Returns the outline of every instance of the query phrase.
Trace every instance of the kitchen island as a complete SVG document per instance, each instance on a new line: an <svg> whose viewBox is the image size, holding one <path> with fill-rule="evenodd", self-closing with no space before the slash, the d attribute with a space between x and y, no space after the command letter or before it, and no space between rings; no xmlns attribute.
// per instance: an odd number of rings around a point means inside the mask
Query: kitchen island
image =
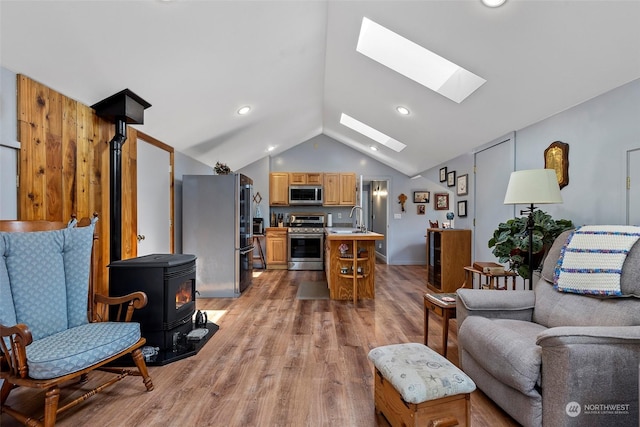
<svg viewBox="0 0 640 427"><path fill-rule="evenodd" d="M354 229L346 228L327 228L325 234L325 271L329 287L330 299L341 300L353 300L354 304L357 302L358 298L375 299L375 241L384 239L384 235L372 232L358 232Z"/></svg>

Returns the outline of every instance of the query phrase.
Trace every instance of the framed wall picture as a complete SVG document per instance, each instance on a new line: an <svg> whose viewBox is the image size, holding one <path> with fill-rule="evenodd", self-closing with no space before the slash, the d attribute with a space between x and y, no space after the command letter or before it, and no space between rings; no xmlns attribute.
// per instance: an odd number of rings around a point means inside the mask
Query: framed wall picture
<svg viewBox="0 0 640 427"><path fill-rule="evenodd" d="M467 215L467 202L466 200L464 201L458 201L457 206L457 215L460 217L466 217Z"/></svg>
<svg viewBox="0 0 640 427"><path fill-rule="evenodd" d="M449 194L447 193L436 193L435 196L435 204L434 209L437 210L448 210L449 208Z"/></svg>
<svg viewBox="0 0 640 427"><path fill-rule="evenodd" d="M457 177L456 193L458 196L467 195L468 193L468 174L464 174Z"/></svg>
<svg viewBox="0 0 640 427"><path fill-rule="evenodd" d="M439 173L439 181L441 182L445 182L447 179L447 167L442 167L444 168L440 168Z"/></svg>
<svg viewBox="0 0 640 427"><path fill-rule="evenodd" d="M416 203L429 203L430 201L430 192L428 191L414 191L413 194L413 202Z"/></svg>
<svg viewBox="0 0 640 427"><path fill-rule="evenodd" d="M426 209L426 205L422 204L421 204L417 206L417 214L420 215L425 215Z"/></svg>
<svg viewBox="0 0 640 427"><path fill-rule="evenodd" d="M455 171L451 171L447 173L447 185L448 187L452 187L456 185L456 173Z"/></svg>

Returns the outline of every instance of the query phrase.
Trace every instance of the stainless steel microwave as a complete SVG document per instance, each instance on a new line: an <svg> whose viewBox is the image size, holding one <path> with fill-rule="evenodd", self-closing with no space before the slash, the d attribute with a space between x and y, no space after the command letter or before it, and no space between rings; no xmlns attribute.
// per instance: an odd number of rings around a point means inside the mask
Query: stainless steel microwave
<svg viewBox="0 0 640 427"><path fill-rule="evenodd" d="M298 185L294 186L289 186L289 205L323 205L323 191L322 186L312 185Z"/></svg>

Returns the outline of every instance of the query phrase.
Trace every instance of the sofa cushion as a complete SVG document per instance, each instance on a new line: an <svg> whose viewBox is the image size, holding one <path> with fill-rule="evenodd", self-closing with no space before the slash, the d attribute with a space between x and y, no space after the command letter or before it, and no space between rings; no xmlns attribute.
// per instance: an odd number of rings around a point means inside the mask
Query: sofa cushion
<svg viewBox="0 0 640 427"><path fill-rule="evenodd" d="M640 326L640 300L636 298L604 298L560 292L554 289L552 284L541 280L535 286L536 303L533 315L533 321L549 328L563 326Z"/></svg>
<svg viewBox="0 0 640 427"><path fill-rule="evenodd" d="M29 376L36 379L47 379L61 376L82 370L108 358L132 346L139 340L141 335L139 324L134 322L100 322L91 323L68 329L33 342L26 348Z"/></svg>
<svg viewBox="0 0 640 427"><path fill-rule="evenodd" d="M62 230L37 232L1 232L5 245L6 265L10 281L17 323L23 323L28 325L34 340L39 339L64 330L68 327L65 277L63 257L64 236Z"/></svg>
<svg viewBox="0 0 640 427"><path fill-rule="evenodd" d="M547 328L532 322L516 320L500 319L489 319L477 316L468 316L462 324L459 331L459 340L461 345L467 353L472 354L476 363L501 382L517 390L526 395L534 397L540 395L534 389L540 379L541 357L541 349L536 343L536 336Z"/></svg>

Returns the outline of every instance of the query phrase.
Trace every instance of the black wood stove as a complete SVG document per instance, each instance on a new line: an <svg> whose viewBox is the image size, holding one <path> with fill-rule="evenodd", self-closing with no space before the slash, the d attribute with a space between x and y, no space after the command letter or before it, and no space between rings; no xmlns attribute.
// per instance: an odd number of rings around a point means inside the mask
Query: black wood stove
<svg viewBox="0 0 640 427"><path fill-rule="evenodd" d="M143 353L157 353L146 357L149 365L161 365L196 354L219 328L214 322L202 321L202 316L196 316L201 324L196 325L193 320L196 309L196 256L188 254L154 254L136 258L115 261L110 264L110 284L109 288L111 296L120 296L136 291L145 291L149 300L145 307L134 312L133 321L140 323L142 335L147 341L147 348L143 348ZM205 328L208 332L203 334Z"/></svg>

